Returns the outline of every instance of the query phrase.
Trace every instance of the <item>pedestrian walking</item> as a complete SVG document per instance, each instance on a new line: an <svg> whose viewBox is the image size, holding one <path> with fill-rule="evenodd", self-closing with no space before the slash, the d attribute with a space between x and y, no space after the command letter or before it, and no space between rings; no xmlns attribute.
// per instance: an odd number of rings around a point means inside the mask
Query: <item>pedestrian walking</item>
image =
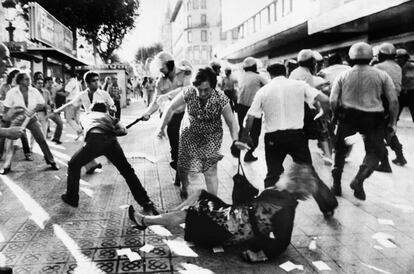
<svg viewBox="0 0 414 274"><path fill-rule="evenodd" d="M241 76L238 82L239 82L238 98L236 110L238 119L239 127L239 137L241 136L244 126L244 120L246 116L247 112L251 105L255 96L256 92L268 82L268 81L259 74L257 70L257 60L251 57L247 57L247 58L243 60L243 64L242 64L244 72ZM245 162L250 162L255 161L259 158L253 155L255 148L257 148L261 131L262 123L261 117L254 119L253 127L250 133L253 142L250 150L245 154L244 159Z"/></svg>
<svg viewBox="0 0 414 274"><path fill-rule="evenodd" d="M402 110L407 106L410 112L414 123L414 62L410 58L409 53L404 49L396 49L396 59L398 63L402 69L402 77L401 92L399 98L399 112L398 117L400 117Z"/></svg>
<svg viewBox="0 0 414 274"><path fill-rule="evenodd" d="M225 78L224 76L221 82L221 87L224 93L229 99L230 105L233 112L235 111L235 106L237 103L237 89L236 91L237 79L232 75L232 71L230 67L226 68L225 69Z"/></svg>
<svg viewBox="0 0 414 274"><path fill-rule="evenodd" d="M107 90L109 94L114 102L116 108L115 117L119 119L120 119L121 115L121 95L122 91L119 86L117 77L113 76L111 78L111 83L108 88Z"/></svg>

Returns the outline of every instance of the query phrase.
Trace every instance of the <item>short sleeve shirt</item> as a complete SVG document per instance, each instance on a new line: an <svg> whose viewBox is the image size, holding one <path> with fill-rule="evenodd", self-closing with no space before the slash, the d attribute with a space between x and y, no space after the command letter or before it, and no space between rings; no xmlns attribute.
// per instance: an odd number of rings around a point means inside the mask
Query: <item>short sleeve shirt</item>
<svg viewBox="0 0 414 274"><path fill-rule="evenodd" d="M76 78L71 78L68 83L67 83L65 87L65 91L69 93L70 94L66 97L67 101L69 101L71 100L81 91L79 82L78 82Z"/></svg>
<svg viewBox="0 0 414 274"><path fill-rule="evenodd" d="M390 76L393 81L397 95L399 94L401 90L402 78L402 69L395 61L387 60L383 62L375 65L374 67L383 71L384 71Z"/></svg>
<svg viewBox="0 0 414 274"><path fill-rule="evenodd" d="M258 73L250 72L251 71L243 73L243 74L238 82L239 86L239 90L238 103L245 106L249 106L252 104L254 96L255 96L257 91L266 84L267 84L268 81Z"/></svg>
<svg viewBox="0 0 414 274"><path fill-rule="evenodd" d="M23 95L20 90L20 86L16 86L9 90L3 103L5 107L11 108L16 107L22 107L26 108L30 111L34 110L37 104L45 104L45 101L42 95L36 88L29 86L28 89L28 105L26 106Z"/></svg>

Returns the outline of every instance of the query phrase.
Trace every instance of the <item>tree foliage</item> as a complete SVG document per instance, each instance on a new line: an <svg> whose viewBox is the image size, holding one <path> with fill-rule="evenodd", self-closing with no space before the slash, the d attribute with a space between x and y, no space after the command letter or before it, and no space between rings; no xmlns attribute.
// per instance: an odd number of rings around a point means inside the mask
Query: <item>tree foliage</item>
<svg viewBox="0 0 414 274"><path fill-rule="evenodd" d="M77 29L96 49L103 60L107 61L121 44L126 33L134 27L135 20L138 15L139 4L138 0L19 0L23 5L33 1L37 2L60 21L71 29L75 34Z"/></svg>
<svg viewBox="0 0 414 274"><path fill-rule="evenodd" d="M144 64L147 59L154 56L158 53L162 51L163 49L162 45L160 43L156 43L152 45L147 47L139 47L135 55L135 61L140 62Z"/></svg>

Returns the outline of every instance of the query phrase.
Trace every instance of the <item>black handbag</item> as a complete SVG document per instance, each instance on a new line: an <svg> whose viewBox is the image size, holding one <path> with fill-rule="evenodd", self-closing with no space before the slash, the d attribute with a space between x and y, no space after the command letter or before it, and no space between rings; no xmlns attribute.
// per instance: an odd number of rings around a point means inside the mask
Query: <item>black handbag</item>
<svg viewBox="0 0 414 274"><path fill-rule="evenodd" d="M244 172L239 156L238 161L238 168L237 173L233 177L234 186L233 187L232 196L233 204L244 204L248 202L254 198L259 192L259 190L254 187L247 179Z"/></svg>

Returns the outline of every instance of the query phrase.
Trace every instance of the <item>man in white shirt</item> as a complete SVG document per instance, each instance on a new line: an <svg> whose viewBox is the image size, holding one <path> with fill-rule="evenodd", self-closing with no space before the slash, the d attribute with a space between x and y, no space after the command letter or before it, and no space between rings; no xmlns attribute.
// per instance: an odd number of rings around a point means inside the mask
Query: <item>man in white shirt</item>
<svg viewBox="0 0 414 274"><path fill-rule="evenodd" d="M74 129L77 134L77 136L74 140L78 140L82 134L83 131L79 121L80 115L80 105L76 105L72 104L65 109L65 117L69 125ZM75 71L70 73L71 78L70 79L64 88L66 96L66 102L70 102L71 101L80 93L81 89L80 84L77 79Z"/></svg>
<svg viewBox="0 0 414 274"><path fill-rule="evenodd" d="M16 78L17 86L9 90L4 101L5 113L11 108L20 107L25 110L27 116L33 116L27 125L27 127L31 132L34 138L39 145L44 155L47 164L50 165L53 170L59 170L54 160L54 158L48 146L40 124L34 113L45 108L45 100L38 90L30 86L30 76L26 73L19 73ZM5 146L7 150L2 174L6 174L10 171L13 154L13 141L7 140ZM25 117L23 115L19 121L12 121L11 125L21 125Z"/></svg>
<svg viewBox="0 0 414 274"><path fill-rule="evenodd" d="M245 129L242 136L249 139L248 134L252 127L254 119L263 116L264 121L265 139L265 153L267 168L267 174L265 180L265 187L271 187L276 184L284 170L283 166L283 162L286 156L290 155L295 163L312 165L312 161L307 139L303 132L304 110L304 103L311 104L316 100L320 102L324 107L328 108L329 97L302 81L294 80L286 78L286 69L284 65L276 63L268 67L268 71L272 79L268 84L263 87L256 93L251 106L247 114ZM314 197L324 215L328 216L332 215L337 205L336 199L324 183L319 179L318 189L314 195ZM332 201L328 207L326 200Z"/></svg>

